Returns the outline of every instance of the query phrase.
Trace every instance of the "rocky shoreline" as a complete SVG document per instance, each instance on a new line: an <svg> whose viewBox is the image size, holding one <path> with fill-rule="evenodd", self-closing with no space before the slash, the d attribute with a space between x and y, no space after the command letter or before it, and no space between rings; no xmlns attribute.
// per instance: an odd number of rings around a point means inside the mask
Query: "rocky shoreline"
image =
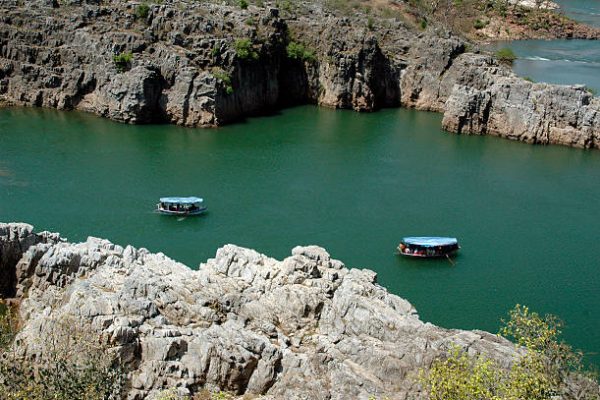
<svg viewBox="0 0 600 400"><path fill-rule="evenodd" d="M82 243L67 243L57 234L46 232L35 233L29 224L0 224L0 253L1 297L18 301L22 328L16 339L21 349L30 357L38 357L44 350L39 340L52 331L53 322L61 319L77 321L110 346L112 354L124 362L128 380L127 399L153 398L165 389L176 388L180 394L193 394L204 388L223 390L240 395L264 395L266 399L366 399L371 397L395 399L420 398L421 392L416 378L417 372L456 344L472 355L483 354L508 367L517 353L514 345L503 338L481 331L447 330L422 321L410 303L388 292L376 283L376 274L370 270L348 268L340 261L332 259L324 249L314 246L294 248L290 257L279 261L248 249L227 245L195 271L164 256L128 246L124 247L93 237Z"/></svg>
<svg viewBox="0 0 600 400"><path fill-rule="evenodd" d="M164 122L193 127L216 126L289 105L313 103L329 107L366 111L401 106L444 113L443 127L450 132L498 136L538 144L557 144L585 148L600 148L600 101L583 87L534 84L517 77L509 68L496 62L492 56L469 51L469 45L460 39L434 29L422 33L397 18L371 17L357 13L347 16L331 13L319 3L303 3L302 12L295 13L267 6L243 8L207 2L166 1L141 8L141 3L131 1L97 0L62 2L36 0L23 7L15 0L0 0L0 103L81 110L126 123L147 123Z"/></svg>

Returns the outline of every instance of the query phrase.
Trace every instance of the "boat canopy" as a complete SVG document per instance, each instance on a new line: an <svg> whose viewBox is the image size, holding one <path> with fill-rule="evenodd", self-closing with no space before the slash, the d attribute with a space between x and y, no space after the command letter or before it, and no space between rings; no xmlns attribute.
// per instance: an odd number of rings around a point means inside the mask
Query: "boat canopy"
<svg viewBox="0 0 600 400"><path fill-rule="evenodd" d="M202 198L194 197L164 197L159 199L161 203L178 204L191 204L202 203L203 199Z"/></svg>
<svg viewBox="0 0 600 400"><path fill-rule="evenodd" d="M401 240L406 244L426 247L449 246L458 244L457 238L441 237L406 237Z"/></svg>

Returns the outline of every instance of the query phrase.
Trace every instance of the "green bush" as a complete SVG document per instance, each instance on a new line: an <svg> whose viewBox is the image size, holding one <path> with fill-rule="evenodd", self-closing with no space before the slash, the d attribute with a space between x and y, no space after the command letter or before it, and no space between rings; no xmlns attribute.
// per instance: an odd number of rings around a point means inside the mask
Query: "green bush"
<svg viewBox="0 0 600 400"><path fill-rule="evenodd" d="M6 306L0 302L0 355L11 344L15 336L16 328L16 321L13 317L11 310Z"/></svg>
<svg viewBox="0 0 600 400"><path fill-rule="evenodd" d="M372 17L368 17L367 22L367 26L368 30L373 31L375 28L375 21Z"/></svg>
<svg viewBox="0 0 600 400"><path fill-rule="evenodd" d="M292 4L290 0L276 0L275 4L277 8L281 9L283 11L288 13L292 13ZM343 0L346 1L348 0Z"/></svg>
<svg viewBox="0 0 600 400"><path fill-rule="evenodd" d="M246 9L247 9L249 5L247 0L239 0L239 4L240 8L245 10Z"/></svg>
<svg viewBox="0 0 600 400"><path fill-rule="evenodd" d="M496 58L502 63L509 64L509 65L513 63L516 59L517 58L514 52L509 48L502 48L498 50L495 53Z"/></svg>
<svg viewBox="0 0 600 400"><path fill-rule="evenodd" d="M137 6L135 12L136 16L141 19L145 19L148 17L150 9L150 7L148 4L144 3Z"/></svg>
<svg viewBox="0 0 600 400"><path fill-rule="evenodd" d="M497 362L483 356L472 357L457 346L450 349L445 358L435 360L429 369L422 369L419 374L419 380L428 394L431 400L461 400L465 399L490 400L514 400L518 399L537 400L548 400L556 396L561 398L598 399L598 385L594 376L583 366L581 353L573 351L571 347L558 339L562 323L555 317L550 315L543 317L518 304L509 314L510 318L505 324L500 333L524 348L525 353L517 357L510 369L504 369Z"/></svg>
<svg viewBox="0 0 600 400"><path fill-rule="evenodd" d="M317 60L313 51L307 49L303 44L292 41L288 44L286 49L288 58L295 60L306 61L311 62Z"/></svg>
<svg viewBox="0 0 600 400"><path fill-rule="evenodd" d="M487 26L487 22L483 21L479 19L476 19L474 22L474 28L478 30L481 29L485 28Z"/></svg>
<svg viewBox="0 0 600 400"><path fill-rule="evenodd" d="M126 53L121 53L113 56L113 61L118 70L121 72L125 71L131 68L131 64L133 60L133 54L130 52L124 52Z"/></svg>
<svg viewBox="0 0 600 400"><path fill-rule="evenodd" d="M234 90L232 84L231 76L226 72L220 68L216 67L211 71L211 72L216 79L222 82L225 86L225 90L228 95L234 94Z"/></svg>
<svg viewBox="0 0 600 400"><path fill-rule="evenodd" d="M237 57L243 60L257 60L259 57L258 53L254 49L252 43L249 39L239 39L234 42L234 47Z"/></svg>

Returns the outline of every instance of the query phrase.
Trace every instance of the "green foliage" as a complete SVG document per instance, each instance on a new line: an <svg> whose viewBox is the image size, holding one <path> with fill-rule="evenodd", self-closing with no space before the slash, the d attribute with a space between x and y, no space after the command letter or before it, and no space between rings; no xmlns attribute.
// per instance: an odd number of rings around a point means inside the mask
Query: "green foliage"
<svg viewBox="0 0 600 400"><path fill-rule="evenodd" d="M598 386L592 375L582 366L582 353L575 352L566 344L558 340L562 323L555 317L550 315L543 317L529 311L527 307L517 305L509 314L510 318L501 330L501 334L514 341L523 348L524 352L516 359L510 369L502 368L497 362L483 356L472 357L458 347L451 348L445 358L435 360L429 369L420 371L419 380L432 400L548 400L555 396L565 396L563 398L598 399Z"/></svg>
<svg viewBox="0 0 600 400"><path fill-rule="evenodd" d="M259 57L258 53L254 49L252 43L249 39L239 39L234 42L234 47L237 57L243 60L257 60Z"/></svg>
<svg viewBox="0 0 600 400"><path fill-rule="evenodd" d="M150 6L144 2L136 7L135 13L137 18L143 19L145 19L149 16Z"/></svg>
<svg viewBox="0 0 600 400"><path fill-rule="evenodd" d="M99 338L78 324L76 320L65 319L60 321L50 320L46 322L51 328L47 335L40 338L36 345L40 353L34 360L14 350L9 346L0 350L0 398L4 400L64 400L79 399L94 400L117 399L121 397L124 386L124 375L119 364L115 363L109 352L109 348L99 343Z"/></svg>
<svg viewBox="0 0 600 400"><path fill-rule="evenodd" d="M420 23L420 27L423 31L424 30L426 29L428 25L428 21L424 18L422 19L421 19Z"/></svg>
<svg viewBox="0 0 600 400"><path fill-rule="evenodd" d="M212 392L207 389L202 389L196 393L193 397L178 394L177 390L174 388L170 388L172 389L165 390L159 393L155 400L232 400L237 398L234 394L229 392L223 391L212 391ZM242 398L246 399L246 395ZM247 398L254 398L253 396Z"/></svg>
<svg viewBox="0 0 600 400"><path fill-rule="evenodd" d="M228 400L232 399L233 396L230 393L222 391L218 391L220 392L216 392L212 393L211 400Z"/></svg>
<svg viewBox="0 0 600 400"><path fill-rule="evenodd" d="M0 303L0 354L11 344L15 336L16 330L16 320L13 316L10 308L6 307L4 304Z"/></svg>
<svg viewBox="0 0 600 400"><path fill-rule="evenodd" d="M359 10L362 6L362 2L355 0L325 0L325 5L330 9L336 11L336 13L346 15L351 15L355 14L357 10Z"/></svg>
<svg viewBox="0 0 600 400"><path fill-rule="evenodd" d="M121 53L113 56L113 61L118 70L121 72L125 71L131 68L131 64L133 60L133 54L130 52L124 52L126 53Z"/></svg>
<svg viewBox="0 0 600 400"><path fill-rule="evenodd" d="M475 29L482 29L486 27L488 23L485 21L479 20L481 19L476 19L473 25Z"/></svg>
<svg viewBox="0 0 600 400"><path fill-rule="evenodd" d="M170 389L162 391L161 391L155 399L156 400L186 400L190 399L187 396L185 397L180 396L175 389Z"/></svg>
<svg viewBox="0 0 600 400"><path fill-rule="evenodd" d="M430 400L458 400L495 399L494 395L502 380L502 376L494 362L482 356L476 357L469 356L457 346L450 350L445 360L436 360L428 371L420 370L419 380L426 386Z"/></svg>
<svg viewBox="0 0 600 400"><path fill-rule="evenodd" d="M240 8L245 10L246 9L247 9L249 5L247 0L239 0L239 4Z"/></svg>
<svg viewBox="0 0 600 400"><path fill-rule="evenodd" d="M533 352L543 357L545 368L545 373L557 379L562 380L564 374L585 369L582 364L583 354L573 350L571 346L559 340L563 323L556 316L550 315L541 316L535 312L531 312L527 306L518 305L509 312L509 320L505 322L500 334Z"/></svg>
<svg viewBox="0 0 600 400"><path fill-rule="evenodd" d="M275 4L277 8L278 8L287 13L292 13L293 9L292 8L292 4L290 0L276 0Z"/></svg>
<svg viewBox="0 0 600 400"><path fill-rule="evenodd" d="M594 96L596 96L598 92L597 91L596 89L592 88L586 87L587 92L588 92Z"/></svg>
<svg viewBox="0 0 600 400"><path fill-rule="evenodd" d="M292 41L287 45L286 52L287 50L287 56L291 59L295 60L312 62L316 60L314 52L306 48L303 44Z"/></svg>
<svg viewBox="0 0 600 400"><path fill-rule="evenodd" d="M372 17L368 17L367 22L367 27L370 31L374 31L375 27L375 21Z"/></svg>
<svg viewBox="0 0 600 400"><path fill-rule="evenodd" d="M498 50L495 53L496 58L502 63L509 64L509 65L513 63L516 59L517 58L514 52L509 48L502 48Z"/></svg>
<svg viewBox="0 0 600 400"><path fill-rule="evenodd" d="M390 400L388 396L385 396L379 399L374 395L370 395L368 398L368 400Z"/></svg>
<svg viewBox="0 0 600 400"><path fill-rule="evenodd" d="M225 86L225 90L228 95L234 94L234 90L232 84L231 76L226 72L220 68L216 67L211 71L211 72L216 79L222 82Z"/></svg>

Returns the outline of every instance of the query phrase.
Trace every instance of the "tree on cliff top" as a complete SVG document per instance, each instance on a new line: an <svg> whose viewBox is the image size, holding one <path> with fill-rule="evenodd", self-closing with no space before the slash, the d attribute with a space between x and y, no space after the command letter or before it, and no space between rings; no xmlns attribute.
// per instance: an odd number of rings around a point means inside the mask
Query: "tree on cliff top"
<svg viewBox="0 0 600 400"><path fill-rule="evenodd" d="M497 362L482 355L475 357L470 356L458 346L451 348L445 358L435 360L429 370L420 370L419 379L432 400L544 400L559 396L563 399L600 399L600 394L596 376L586 369L582 361L583 355L559 339L562 322L552 315L547 315L543 317L523 306L518 305L508 313L510 317L499 333L521 346L524 351L514 362L509 370L502 368Z"/></svg>

